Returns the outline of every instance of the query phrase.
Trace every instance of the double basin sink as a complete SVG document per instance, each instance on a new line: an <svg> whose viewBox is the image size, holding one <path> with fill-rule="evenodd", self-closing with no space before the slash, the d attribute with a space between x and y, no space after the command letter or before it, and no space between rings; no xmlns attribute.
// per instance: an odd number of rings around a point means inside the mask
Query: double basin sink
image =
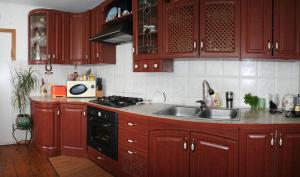
<svg viewBox="0 0 300 177"><path fill-rule="evenodd" d="M182 118L191 119L207 119L226 120L239 120L240 113L239 109L235 109L215 108L207 108L203 110L202 110L198 107L178 106L171 106L169 107L164 109L154 113L154 114L158 115L171 116Z"/></svg>

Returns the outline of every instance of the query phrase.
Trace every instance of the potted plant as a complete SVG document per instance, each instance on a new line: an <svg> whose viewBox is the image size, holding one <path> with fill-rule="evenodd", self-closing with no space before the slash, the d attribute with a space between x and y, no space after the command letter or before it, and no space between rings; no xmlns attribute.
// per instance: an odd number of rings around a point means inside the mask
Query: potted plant
<svg viewBox="0 0 300 177"><path fill-rule="evenodd" d="M38 82L34 69L33 71L31 67L25 69L15 70L15 74L13 75L12 76L13 96L12 101L15 109L18 109L19 113L17 116L16 121L16 126L20 128L27 128L31 126L31 120L30 115L25 113L25 109L29 99L29 95L31 91L35 89L37 86L37 82Z"/></svg>
<svg viewBox="0 0 300 177"><path fill-rule="evenodd" d="M258 97L254 95L251 95L251 93L249 93L244 96L244 101L245 103L250 105L252 111L255 111L257 109L258 103Z"/></svg>

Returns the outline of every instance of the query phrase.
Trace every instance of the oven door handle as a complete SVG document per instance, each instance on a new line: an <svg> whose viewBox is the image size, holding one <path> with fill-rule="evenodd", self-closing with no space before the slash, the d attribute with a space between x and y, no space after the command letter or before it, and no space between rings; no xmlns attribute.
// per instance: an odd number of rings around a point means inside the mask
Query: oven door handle
<svg viewBox="0 0 300 177"><path fill-rule="evenodd" d="M105 123L107 124L101 124L102 127L111 127L111 124L109 123Z"/></svg>

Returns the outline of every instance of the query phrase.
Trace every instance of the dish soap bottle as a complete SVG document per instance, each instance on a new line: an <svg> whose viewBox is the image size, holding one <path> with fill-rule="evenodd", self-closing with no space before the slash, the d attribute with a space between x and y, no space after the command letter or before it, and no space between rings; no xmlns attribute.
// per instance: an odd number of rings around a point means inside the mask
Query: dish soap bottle
<svg viewBox="0 0 300 177"><path fill-rule="evenodd" d="M220 106L221 108L221 101L219 93L215 92L213 96L213 104L214 106L219 108Z"/></svg>

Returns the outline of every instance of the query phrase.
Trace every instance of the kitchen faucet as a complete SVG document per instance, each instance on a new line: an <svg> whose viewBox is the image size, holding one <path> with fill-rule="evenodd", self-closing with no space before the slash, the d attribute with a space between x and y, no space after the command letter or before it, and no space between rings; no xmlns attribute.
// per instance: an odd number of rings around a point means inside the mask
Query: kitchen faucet
<svg viewBox="0 0 300 177"><path fill-rule="evenodd" d="M214 91L210 86L207 80L203 80L202 84L203 96L202 94L203 98L203 99L195 102L200 103L200 108L201 110L205 110L206 108L206 98L205 94L206 94L205 88L205 84L208 88L208 91L209 95L213 95L214 93Z"/></svg>

